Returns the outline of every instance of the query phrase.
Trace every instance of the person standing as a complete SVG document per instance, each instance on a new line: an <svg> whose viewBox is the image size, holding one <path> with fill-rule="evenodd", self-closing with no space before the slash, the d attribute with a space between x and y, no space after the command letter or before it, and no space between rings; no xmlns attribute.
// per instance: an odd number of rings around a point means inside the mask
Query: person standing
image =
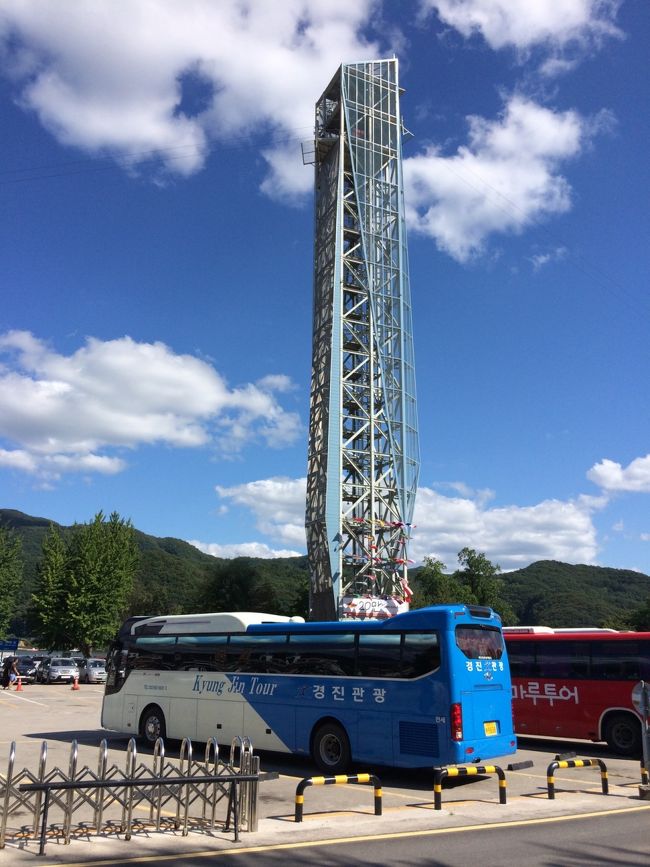
<svg viewBox="0 0 650 867"><path fill-rule="evenodd" d="M20 674L17 665L17 659L14 657L8 657L3 661L3 666L1 682L4 690L8 689L12 684L16 683Z"/></svg>

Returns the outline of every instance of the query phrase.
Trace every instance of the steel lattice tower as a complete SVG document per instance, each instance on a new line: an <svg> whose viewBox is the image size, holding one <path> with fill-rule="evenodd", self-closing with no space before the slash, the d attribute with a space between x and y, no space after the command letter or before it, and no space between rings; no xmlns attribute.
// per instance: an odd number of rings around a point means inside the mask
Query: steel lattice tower
<svg viewBox="0 0 650 867"><path fill-rule="evenodd" d="M315 217L313 346L306 517L308 555L311 573L310 618L320 620L350 615L349 597L382 599L383 615L408 598L407 546L416 492L419 462L412 325L402 179L401 140L404 132L400 112L397 59L342 65L316 105L315 147L308 161L315 164Z"/></svg>

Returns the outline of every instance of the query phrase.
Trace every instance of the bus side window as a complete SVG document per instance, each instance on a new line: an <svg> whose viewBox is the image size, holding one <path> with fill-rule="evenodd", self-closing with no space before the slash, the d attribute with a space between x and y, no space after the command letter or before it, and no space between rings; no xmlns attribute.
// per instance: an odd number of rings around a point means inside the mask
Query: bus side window
<svg viewBox="0 0 650 867"><path fill-rule="evenodd" d="M355 672L355 638L354 633L337 633L328 636L315 633L303 633L291 634L289 638L290 657L292 661L291 671L303 674L341 676L353 676Z"/></svg>
<svg viewBox="0 0 650 867"><path fill-rule="evenodd" d="M522 641L520 642L513 642L508 645L508 653L511 675L514 677L538 677L538 670L535 659L535 642Z"/></svg>
<svg viewBox="0 0 650 867"><path fill-rule="evenodd" d="M440 649L437 633L406 633L404 639L401 676L407 678L414 678L439 669L440 665Z"/></svg>
<svg viewBox="0 0 650 867"><path fill-rule="evenodd" d="M639 641L638 661L639 659L639 679L642 679L650 683L650 640Z"/></svg>
<svg viewBox="0 0 650 867"><path fill-rule="evenodd" d="M572 666L572 642L566 641L540 642L538 644L537 660L541 677L556 679L569 679Z"/></svg>
<svg viewBox="0 0 650 867"><path fill-rule="evenodd" d="M537 641L537 660L540 677L562 679L584 679L589 676L590 664L589 648L586 642L566 640L567 641Z"/></svg>
<svg viewBox="0 0 650 867"><path fill-rule="evenodd" d="M630 646L631 642L623 641L610 642L602 641L594 641L592 645L592 667L594 676L604 680L616 680L635 679L639 669L638 663L634 656Z"/></svg>
<svg viewBox="0 0 650 867"><path fill-rule="evenodd" d="M400 676L400 647L401 633L394 633L385 632L376 634L370 633L360 633L358 641L357 675L365 677L384 677L395 678Z"/></svg>
<svg viewBox="0 0 650 867"><path fill-rule="evenodd" d="M223 664L219 665L220 655L224 652L227 641L227 635L194 634L179 636L176 648L176 669L183 670L218 671L223 670Z"/></svg>
<svg viewBox="0 0 650 867"><path fill-rule="evenodd" d="M250 670L267 674L286 673L288 664L289 648L286 634L277 634L275 635L258 635L252 636Z"/></svg>
<svg viewBox="0 0 650 867"><path fill-rule="evenodd" d="M231 635L227 648L227 658L224 670L235 672L254 672L255 668L252 662L253 646L253 642L250 636L242 635Z"/></svg>
<svg viewBox="0 0 650 867"><path fill-rule="evenodd" d="M129 650L127 665L128 669L155 670L174 670L176 663L175 657L176 641L175 636L141 636L136 638L134 644Z"/></svg>

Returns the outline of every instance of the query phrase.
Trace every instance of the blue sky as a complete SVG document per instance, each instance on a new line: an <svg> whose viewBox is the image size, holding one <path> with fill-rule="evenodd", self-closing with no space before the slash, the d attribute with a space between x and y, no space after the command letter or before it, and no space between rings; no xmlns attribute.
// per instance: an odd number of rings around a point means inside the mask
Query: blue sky
<svg viewBox="0 0 650 867"><path fill-rule="evenodd" d="M291 0L276 3L151 0L4 0L0 9L0 505L69 524L115 509L147 533L184 538L219 556L302 553L311 342L312 169L302 165L300 146L313 130L313 105L341 62L399 56L405 125L415 134L404 147L422 464L411 557L437 556L451 568L462 546L478 548L507 570L546 558L650 571L649 248L648 202L650 6L637 0L431 0L392 3Z"/></svg>

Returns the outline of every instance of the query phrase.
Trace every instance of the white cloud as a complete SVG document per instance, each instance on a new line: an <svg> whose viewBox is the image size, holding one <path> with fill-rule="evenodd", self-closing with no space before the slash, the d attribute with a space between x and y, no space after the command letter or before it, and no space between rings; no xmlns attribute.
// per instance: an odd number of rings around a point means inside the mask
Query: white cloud
<svg viewBox="0 0 650 867"><path fill-rule="evenodd" d="M587 478L606 491L613 492L617 491L650 493L650 453L648 455L634 459L627 467L623 468L621 464L605 458L599 463L595 464L587 473Z"/></svg>
<svg viewBox="0 0 650 867"><path fill-rule="evenodd" d="M544 253L533 254L530 258L534 271L538 271L547 264L565 259L568 252L567 247L561 246Z"/></svg>
<svg viewBox="0 0 650 867"><path fill-rule="evenodd" d="M257 542L224 544L214 543L206 543L194 540L187 540L190 544L207 554L220 558L229 559L240 557L248 557L268 559L300 556L301 552L289 549L274 549L263 543Z"/></svg>
<svg viewBox="0 0 650 867"><path fill-rule="evenodd" d="M294 138L293 143L271 146L264 155L271 171L264 188L279 196L310 190L313 177L301 165L299 140L312 134L314 102L343 59L361 60L375 55L378 47L365 41L359 30L369 21L375 0L282 0L281 4L260 0L182 0L92 0L58 0L55 4L32 0L5 0L0 11L0 39L5 43L4 68L20 86L21 100L61 142L97 154L110 154L131 167L155 155L169 172L187 176L202 167L211 144L263 131L267 140ZM201 83L202 98L193 110L186 110L188 82Z"/></svg>
<svg viewBox="0 0 650 867"><path fill-rule="evenodd" d="M590 134L599 127L581 118L575 111L556 112L515 94L508 101L501 117L493 121L475 116L469 116L469 143L458 148L455 154L446 157L435 147L404 161L407 209L407 218L412 229L435 239L438 247L463 262L483 251L486 239L491 233L518 232L548 215L567 211L571 205L571 190L567 180L558 173L560 162L577 156Z"/></svg>
<svg viewBox="0 0 650 867"><path fill-rule="evenodd" d="M463 481L456 481L454 482L441 482L435 483L434 488L441 490L453 490L462 497L477 502L480 506L484 506L495 497L495 492L491 489L487 488L483 489L473 489Z"/></svg>
<svg viewBox="0 0 650 867"><path fill-rule="evenodd" d="M533 46L542 46L550 55L541 69L547 74L556 74L573 67L578 56L598 47L607 37L621 37L622 33L615 23L616 15L622 0L518 0L423 0L424 7L436 11L441 21L457 30L467 39L479 33L494 50L513 47L524 60ZM570 51L570 57L563 56Z"/></svg>
<svg viewBox="0 0 650 867"><path fill-rule="evenodd" d="M15 469L30 472L36 472L37 468L37 462L33 456L27 451L18 449L10 450L0 449L0 465L11 469Z"/></svg>
<svg viewBox="0 0 650 867"><path fill-rule="evenodd" d="M312 189L313 173L302 166L299 141L312 135L314 102L342 60L364 60L386 53L366 35L377 19L378 0L284 0L279 4L261 0L184 0L92 0L60 0L49 4L31 0L5 0L0 9L0 63L19 91L19 100L59 141L98 156L110 156L134 170L145 164L152 170L187 176L201 169L211 148L263 134L266 175L261 181L262 192L276 199L294 201ZM558 162L579 153L586 123L574 112L556 113L520 98L512 98L499 122L470 117L470 144L447 158L436 148L405 162L411 197L410 217L416 230L435 238L440 248L463 261L482 250L484 239L492 232L518 231L547 214L564 212L570 205L570 187L556 171ZM429 3L445 22L467 35L480 30L494 48L509 43L521 48L541 42L551 45L587 44L618 32L613 24L618 3L613 0L447 0ZM571 64L565 57L548 57L548 68ZM388 34L394 45L400 42L400 33Z"/></svg>
<svg viewBox="0 0 650 867"><path fill-rule="evenodd" d="M69 356L58 354L29 332L13 331L0 336L0 356L5 359L0 369L0 436L17 448L0 450L0 465L57 478L63 472L117 473L125 467L123 459L99 453L109 448L132 448L144 444L163 443L176 447L196 447L215 443L230 454L257 440L274 447L294 442L302 429L297 414L285 411L274 397L273 390L287 390L291 385L285 376L270 375L259 382L232 389L209 363L189 355L178 355L162 343L137 343L128 337L107 341L88 338L85 345Z"/></svg>
<svg viewBox="0 0 650 867"><path fill-rule="evenodd" d="M458 481L452 485L465 490L472 496L447 497L427 487L419 487L415 511L413 535L409 555L417 564L427 555L437 556L451 568L455 566L458 551L467 546L484 552L504 569L518 568L540 559L554 559L571 562L595 562L598 548L592 514L608 502L604 497L580 497L571 501L548 500L532 506L486 507L490 492L476 492ZM220 496L251 511L255 519L257 529L271 537L305 550L304 518L306 479L271 478L228 488L216 487Z"/></svg>
<svg viewBox="0 0 650 867"><path fill-rule="evenodd" d="M306 478L292 479L284 477L274 477L230 487L217 486L216 490L220 497L251 511L254 515L257 529L264 534L287 544L296 546L304 550L305 546L305 512Z"/></svg>
<svg viewBox="0 0 650 867"><path fill-rule="evenodd" d="M465 545L483 552L504 569L518 568L540 559L552 559L577 563L594 562L598 548L592 512L606 504L604 499L582 497L571 501L546 500L532 506L510 506L486 508L480 503L470 499L445 497L429 488L421 487L418 492L414 518L415 527L410 557L418 562L425 556L436 556L450 568L455 567L457 554Z"/></svg>

